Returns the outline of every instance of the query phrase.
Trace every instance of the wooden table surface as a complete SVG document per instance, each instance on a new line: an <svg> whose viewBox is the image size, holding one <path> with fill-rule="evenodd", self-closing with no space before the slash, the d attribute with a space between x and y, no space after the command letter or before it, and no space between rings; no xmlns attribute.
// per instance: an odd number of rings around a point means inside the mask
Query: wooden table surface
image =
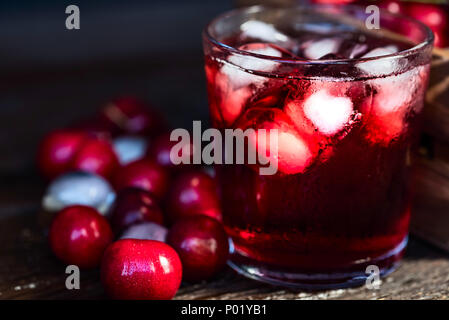
<svg viewBox="0 0 449 320"><path fill-rule="evenodd" d="M224 271L212 281L195 285L183 284L175 299L449 299L449 260L447 255L417 240L412 238L404 260L400 268L383 280L379 290L369 290L365 288L341 289L322 292L296 292L263 284L241 277L229 269ZM14 207L9 208L0 221L0 242L2 246L0 253L0 299L106 299L100 283L98 271L81 271L81 290L66 290L65 285L65 266L54 258L48 246L46 238L41 228L37 226L38 200L36 196L36 202L19 203ZM29 185L29 189L38 189L38 185Z"/></svg>
<svg viewBox="0 0 449 320"><path fill-rule="evenodd" d="M166 113L174 126L190 127L192 120L207 120L205 85L200 51L188 57L167 57L124 64L113 64L105 66L91 66L54 72L26 73L12 73L0 78L0 119L2 127L0 134L0 228L0 299L76 299L105 298L97 271L81 271L81 289L69 291L65 287L65 266L55 259L49 249L45 235L37 223L41 197L45 189L45 184L35 171L33 159L38 141L46 131L69 124L75 118L91 114L101 102L117 94L126 93L141 95L150 99ZM194 285L184 284L177 294L176 299L449 299L449 255L417 239L412 236L407 253L400 268L384 280L379 290L360 288L311 293L292 291L274 287L243 278L230 270L225 271L213 281Z"/></svg>

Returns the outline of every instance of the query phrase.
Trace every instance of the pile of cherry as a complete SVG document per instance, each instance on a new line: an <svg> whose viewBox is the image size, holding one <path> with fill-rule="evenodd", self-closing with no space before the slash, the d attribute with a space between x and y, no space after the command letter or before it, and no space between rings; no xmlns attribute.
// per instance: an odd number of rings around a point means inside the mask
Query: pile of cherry
<svg viewBox="0 0 449 320"><path fill-rule="evenodd" d="M65 263L83 268L101 268L101 279L106 292L110 297L118 299L171 299L176 293L182 281L195 282L210 279L225 266L229 250L228 238L221 223L221 216L215 182L212 174L200 167L184 165L176 166L171 163L169 153L175 142L170 142L169 133L163 117L140 100L130 97L124 97L112 101L102 108L95 117L67 128L52 132L42 139L38 152L38 165L41 172L50 182L43 200L43 210L53 216L49 229L49 242L54 255ZM192 148L183 148L184 156L191 154Z"/></svg>

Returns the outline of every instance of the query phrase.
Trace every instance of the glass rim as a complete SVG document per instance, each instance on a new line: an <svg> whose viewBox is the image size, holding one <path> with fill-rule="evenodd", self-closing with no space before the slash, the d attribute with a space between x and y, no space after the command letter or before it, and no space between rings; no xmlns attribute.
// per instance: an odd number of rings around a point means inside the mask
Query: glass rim
<svg viewBox="0 0 449 320"><path fill-rule="evenodd" d="M366 13L362 6L354 5L345 5L344 7L334 4L308 4L306 5L300 5L282 6L276 7L264 5L256 5L233 9L225 12L217 16L207 24L203 31L203 36L214 46L230 53L288 64L315 65L334 65L358 62L379 61L377 60L404 58L419 52L433 45L434 39L434 34L428 26L416 19L400 14L392 13L384 9L380 9L380 13L401 19L404 19L418 26L422 30L425 37L423 41L409 48L390 54L371 57L360 58L328 59L321 60L317 59L296 59L277 57L265 55L243 50L228 45L216 39L210 32L213 25L223 19L239 13L246 13L259 12L265 10L287 9L290 8L312 10L316 10L319 14L319 8L337 8L342 9L347 12L351 10L358 10Z"/></svg>

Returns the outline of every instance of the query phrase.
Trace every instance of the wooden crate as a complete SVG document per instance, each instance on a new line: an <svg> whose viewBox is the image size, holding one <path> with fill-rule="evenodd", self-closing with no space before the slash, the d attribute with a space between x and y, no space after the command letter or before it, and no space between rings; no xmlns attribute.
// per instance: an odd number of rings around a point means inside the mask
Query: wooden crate
<svg viewBox="0 0 449 320"><path fill-rule="evenodd" d="M449 252L449 58L437 56L432 63L430 81L426 96L426 104L424 110L424 133L426 140L415 160L414 172L412 181L414 193L414 204L412 212L411 229L413 233L439 247ZM449 56L449 48L447 51Z"/></svg>

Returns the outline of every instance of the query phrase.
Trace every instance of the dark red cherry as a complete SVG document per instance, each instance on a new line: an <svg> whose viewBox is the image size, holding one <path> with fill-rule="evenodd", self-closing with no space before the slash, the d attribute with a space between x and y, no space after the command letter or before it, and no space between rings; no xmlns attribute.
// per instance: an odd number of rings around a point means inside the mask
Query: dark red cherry
<svg viewBox="0 0 449 320"><path fill-rule="evenodd" d="M379 3L379 7L385 9L390 12L396 14L404 14L406 11L407 10L404 4L399 0L384 0Z"/></svg>
<svg viewBox="0 0 449 320"><path fill-rule="evenodd" d="M179 221L170 229L167 238L167 243L171 245L179 254L183 267L183 279L189 281L199 281L209 279L218 273L225 265L229 252L228 238L222 225L217 220L204 216L193 216Z"/></svg>
<svg viewBox="0 0 449 320"><path fill-rule="evenodd" d="M162 242L150 240L124 239L115 242L107 248L102 261L101 268L101 279L106 292L112 299L147 300L164 300L173 298L177 291L180 285L182 277L182 267L179 257L173 248Z"/></svg>
<svg viewBox="0 0 449 320"><path fill-rule="evenodd" d="M68 264L76 265L81 268L93 268L100 264L103 253L106 248L113 240L113 234L107 220L94 209L86 206L76 205L65 208L56 215L51 225L49 233L49 240L51 248L55 255L61 260Z"/></svg>
<svg viewBox="0 0 449 320"><path fill-rule="evenodd" d="M170 140L170 133L166 133L157 137L153 142L150 147L148 151L148 157L152 159L161 166L172 169L176 168L180 168L186 163L192 164L193 158L193 144L189 143L179 147L179 151L177 154L178 158L184 160L179 164L175 164L171 161L170 157L170 153L173 147L179 142Z"/></svg>
<svg viewBox="0 0 449 320"><path fill-rule="evenodd" d="M113 181L114 186L117 191L119 191L127 187L135 187L143 189L153 194L158 198L162 198L167 190L168 182L168 176L165 169L153 161L146 159L142 159L133 162L119 169L115 175Z"/></svg>
<svg viewBox="0 0 449 320"><path fill-rule="evenodd" d="M108 140L94 138L90 138L82 144L76 153L72 161L71 168L74 170L79 170L94 173L102 176L106 178L110 178L119 166L119 162L111 144Z"/></svg>
<svg viewBox="0 0 449 320"><path fill-rule="evenodd" d="M86 134L82 132L74 130L59 130L50 133L44 137L38 149L37 160L38 166L42 174L48 179L52 179L59 175L68 171L71 169L71 162L75 154L83 143L87 138Z"/></svg>
<svg viewBox="0 0 449 320"><path fill-rule="evenodd" d="M132 225L144 222L153 222L163 225L163 214L154 196L145 190L137 188L126 188L121 190L117 197L112 211L111 222L113 228L117 233Z"/></svg>
<svg viewBox="0 0 449 320"><path fill-rule="evenodd" d="M427 25L433 31L434 35L434 45L437 47L444 47L449 46L449 4L441 5L434 4L428 3L408 3L407 14L412 17L419 20Z"/></svg>
<svg viewBox="0 0 449 320"><path fill-rule="evenodd" d="M116 127L119 132L124 133L150 135L155 135L165 130L166 126L165 120L158 112L151 108L144 102L134 97L128 96L115 99L106 104L104 108L101 110L100 117L111 124Z"/></svg>
<svg viewBox="0 0 449 320"><path fill-rule="evenodd" d="M204 172L198 170L184 173L178 176L175 180L169 194L167 201L167 213L170 220L173 223L182 218L194 215L205 215L221 221L221 212L218 198L217 189L214 179Z"/></svg>

